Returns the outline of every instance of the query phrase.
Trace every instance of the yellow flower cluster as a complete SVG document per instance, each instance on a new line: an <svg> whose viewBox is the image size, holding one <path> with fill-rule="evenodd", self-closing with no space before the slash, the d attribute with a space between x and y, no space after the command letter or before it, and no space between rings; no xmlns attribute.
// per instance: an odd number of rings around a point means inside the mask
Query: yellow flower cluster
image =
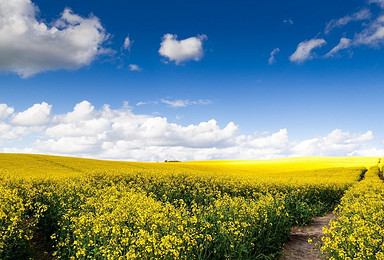
<svg viewBox="0 0 384 260"><path fill-rule="evenodd" d="M277 258L282 244L286 241L291 225L307 223L311 218L335 207L346 190L357 182L367 166L377 165L379 158L300 158L265 161L229 161L170 163L140 163L116 162L52 156L0 154L0 258L27 258L29 251L34 249L30 242L35 232L43 233L51 248L46 248L56 259L234 259ZM12 255L16 246L24 253L23 257Z"/></svg>
<svg viewBox="0 0 384 260"><path fill-rule="evenodd" d="M172 203L158 201L147 193L118 184L95 190L90 194L91 184L84 180L73 183L68 183L61 188L56 186L55 192L61 195L62 200L59 207L64 212L58 221L59 227L52 236L57 246L54 255L58 258L66 259L70 258L77 259L118 259L122 257L126 259L177 259L238 258L250 258L259 254L272 254L279 248L289 229L289 219L286 215L283 198L277 198L270 196L262 196L256 201L243 198L224 196L216 200L210 206L204 206L193 203L188 207L182 200ZM265 240L271 241L268 245L263 244ZM75 188L77 198L72 197ZM67 185L72 186L70 191ZM68 204L68 198L72 198Z"/></svg>
<svg viewBox="0 0 384 260"><path fill-rule="evenodd" d="M384 183L379 178L380 171L379 167L372 167L365 175L363 180L355 185L347 191L336 211L339 216L336 221L330 221L330 228L324 228L324 231L327 236L323 237L324 246L322 248L323 253L331 259L384 259Z"/></svg>
<svg viewBox="0 0 384 260"><path fill-rule="evenodd" d="M8 259L8 255L12 255L14 259L24 259L28 254L28 242L32 239L33 231L42 212L44 211L45 207L37 203L33 203L33 200L25 200L22 195L24 189L28 189L32 199L33 195L30 185L26 183L22 184L24 188L20 188L19 184L14 183L8 172L0 169L0 259Z"/></svg>
<svg viewBox="0 0 384 260"><path fill-rule="evenodd" d="M22 219L24 218L25 210L22 200L18 196L16 190L0 186L0 225L1 229L0 244L0 257L6 255L16 247L20 244L22 244L24 239L30 239L30 232L24 229L23 226Z"/></svg>

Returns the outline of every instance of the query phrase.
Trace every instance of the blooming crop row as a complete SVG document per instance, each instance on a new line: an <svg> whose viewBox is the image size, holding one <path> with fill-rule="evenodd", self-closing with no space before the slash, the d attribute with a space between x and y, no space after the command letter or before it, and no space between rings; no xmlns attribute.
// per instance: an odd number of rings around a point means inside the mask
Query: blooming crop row
<svg viewBox="0 0 384 260"><path fill-rule="evenodd" d="M379 178L379 167L373 167L365 174L365 178L347 191L336 211L338 215L337 220L331 222L329 228L323 228L327 236L323 237L324 246L322 248L323 253L331 259L384 259L384 183Z"/></svg>

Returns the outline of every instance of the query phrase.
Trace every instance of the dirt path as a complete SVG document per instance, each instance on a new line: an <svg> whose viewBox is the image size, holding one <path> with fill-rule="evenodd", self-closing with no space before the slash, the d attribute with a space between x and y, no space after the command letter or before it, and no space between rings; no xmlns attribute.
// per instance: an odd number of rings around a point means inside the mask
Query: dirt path
<svg viewBox="0 0 384 260"><path fill-rule="evenodd" d="M31 241L30 247L32 251L32 255L30 259L33 260L49 260L53 259L52 254L49 252L53 250L49 247L48 243L44 237L44 234L40 231L36 231Z"/></svg>
<svg viewBox="0 0 384 260"><path fill-rule="evenodd" d="M321 239L323 235L322 227L327 225L336 215L330 213L322 217L314 218L312 224L302 227L292 227L290 235L290 240L284 245L283 250L283 254L280 260L286 259L291 260L297 259L308 260L320 259L319 256L319 251ZM312 239L314 241L309 244L308 239Z"/></svg>

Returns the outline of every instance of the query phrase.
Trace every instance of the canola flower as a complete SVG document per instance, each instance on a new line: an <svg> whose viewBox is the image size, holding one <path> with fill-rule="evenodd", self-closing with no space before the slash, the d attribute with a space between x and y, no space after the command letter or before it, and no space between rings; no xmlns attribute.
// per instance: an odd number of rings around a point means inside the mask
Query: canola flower
<svg viewBox="0 0 384 260"><path fill-rule="evenodd" d="M11 254L13 250L18 250L18 244L23 243L27 240L29 240L31 235L31 231L26 224L24 228L23 221L22 221L26 210L24 206L21 198L17 196L17 191L15 190L0 186L0 195L1 193L0 202L0 230L1 234L0 245L0 256L3 255L3 256Z"/></svg>
<svg viewBox="0 0 384 260"><path fill-rule="evenodd" d="M82 186L77 192L84 201L80 207L73 207L74 203L68 204L61 203L65 212L59 222L60 227L52 237L57 243L56 257L66 259L70 258L77 259L117 259L121 257L128 259L201 259L224 258L231 259L235 258L244 259L252 258L261 253L268 255L273 254L280 245L282 236L285 240L289 225L289 219L286 214L282 198L275 198L271 196L264 196L256 201L237 197L233 198L226 196L216 200L212 205L204 206L194 204L188 209L181 199L176 207L168 202L160 202L149 196L144 192L117 185L100 189L92 197L81 193ZM269 244L263 244L268 238ZM62 198L68 198L66 194Z"/></svg>
<svg viewBox="0 0 384 260"><path fill-rule="evenodd" d="M26 249L29 245L29 241L31 240L39 218L41 214L45 210L45 206L35 202L32 200L34 193L29 184L25 183L22 184L23 188L19 186L21 183L15 183L9 176L9 172L2 170L0 173L0 259L5 259L9 258L18 259L22 259L28 256ZM23 198L23 193L25 190L29 191L28 199Z"/></svg>
<svg viewBox="0 0 384 260"><path fill-rule="evenodd" d="M336 211L339 217L334 221L330 221L330 228L324 228L324 231L327 236L323 237L323 245L321 249L325 255L330 259L384 259L384 182L379 178L380 172L380 167L373 167L365 174L365 178L347 191Z"/></svg>
<svg viewBox="0 0 384 260"><path fill-rule="evenodd" d="M27 258L34 252L30 242L36 232L43 233L48 243L47 248L55 259L236 259L277 258L283 243L287 240L290 227L295 224L306 224L312 217L333 209L348 188L357 183L367 167L378 164L380 158L300 158L265 161L225 161L173 163L140 163L118 162L51 156L7 154L0 154L0 259L15 258ZM16 256L14 252L22 252L23 256Z"/></svg>

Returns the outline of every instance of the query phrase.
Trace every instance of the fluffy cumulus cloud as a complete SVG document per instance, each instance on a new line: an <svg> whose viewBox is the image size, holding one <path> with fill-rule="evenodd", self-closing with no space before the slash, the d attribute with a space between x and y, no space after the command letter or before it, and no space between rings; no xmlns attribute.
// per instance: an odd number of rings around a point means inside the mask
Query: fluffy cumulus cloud
<svg viewBox="0 0 384 260"><path fill-rule="evenodd" d="M361 144L369 141L373 139L373 135L372 131L368 131L362 134L352 134L348 132L344 132L340 129L336 129L324 137L318 137L311 139L305 140L296 144L292 150L296 155L301 156L313 156L318 155L322 156L329 155L338 156L349 155L355 153L361 146Z"/></svg>
<svg viewBox="0 0 384 260"><path fill-rule="evenodd" d="M12 123L18 125L31 126L40 125L44 125L50 122L50 114L52 106L46 103L47 102L43 102L40 104L36 104L24 111L16 114L14 116L12 119Z"/></svg>
<svg viewBox="0 0 384 260"><path fill-rule="evenodd" d="M39 12L38 7L29 0L2 0L0 3L0 71L8 72L9 71L14 72L23 77L28 77L37 73L45 71L63 69L74 70L89 64L100 54L107 51L101 46L108 36L97 17L93 16L86 18L80 16L74 13L68 8L65 9L57 20L50 23L46 23L38 20Z"/></svg>
<svg viewBox="0 0 384 260"><path fill-rule="evenodd" d="M178 64L191 60L199 61L203 57L204 53L203 46L203 41L207 39L207 35L199 35L195 37L191 37L183 40L178 40L178 35L168 34L164 34L159 51L160 55Z"/></svg>
<svg viewBox="0 0 384 260"><path fill-rule="evenodd" d="M0 120L6 118L12 114L13 114L14 110L14 108L12 107L7 106L9 105L4 104L0 104Z"/></svg>
<svg viewBox="0 0 384 260"><path fill-rule="evenodd" d="M299 43L296 50L289 58L291 62L300 63L306 62L305 61L313 58L313 50L317 48L319 48L326 44L326 41L323 39L312 39L310 40L304 41Z"/></svg>
<svg viewBox="0 0 384 260"><path fill-rule="evenodd" d="M66 155L107 159L143 161L184 160L235 159L261 159L294 156L326 155L331 156L366 155L383 156L384 150L368 145L373 138L371 130L361 134L351 133L336 129L327 135L299 141L289 139L288 129L281 129L273 133L265 133L249 135L241 135L239 126L232 121L221 127L217 121L213 119L196 124L184 125L169 122L167 118L156 116L135 114L127 104L118 109L111 109L109 105L105 105L98 110L87 100L75 105L72 111L64 114L52 115L51 110L52 106L44 102L32 106L24 111L15 113L13 109L8 110L9 106L4 104L0 106L1 111L7 111L0 121L0 152L18 152Z"/></svg>

